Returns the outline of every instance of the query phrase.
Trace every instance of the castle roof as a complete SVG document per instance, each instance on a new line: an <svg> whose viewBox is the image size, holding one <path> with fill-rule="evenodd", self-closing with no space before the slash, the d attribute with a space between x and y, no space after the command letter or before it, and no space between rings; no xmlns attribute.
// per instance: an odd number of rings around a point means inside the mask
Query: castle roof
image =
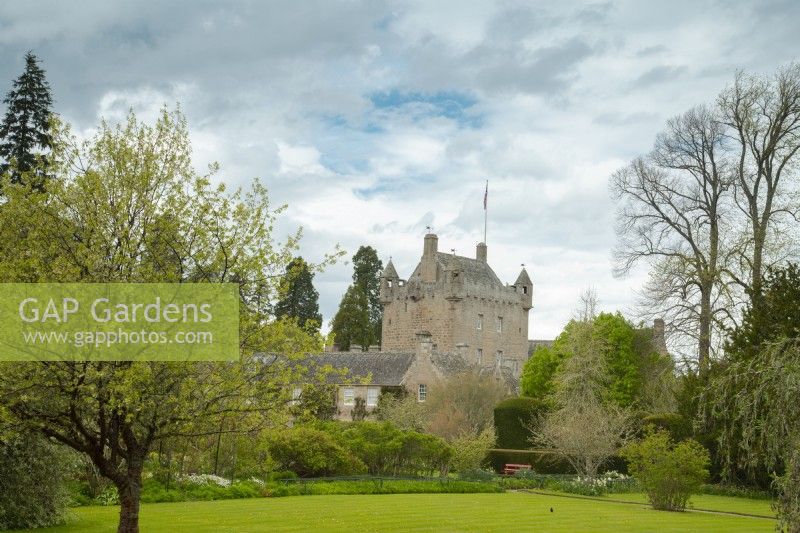
<svg viewBox="0 0 800 533"><path fill-rule="evenodd" d="M395 268L391 259L390 259L385 268L383 273L383 277L389 279L395 278L399 278L398 274Z"/></svg>
<svg viewBox="0 0 800 533"><path fill-rule="evenodd" d="M448 270L459 270L466 284L485 285L491 285L504 287L504 285L488 264L473 258L441 252L436 252L436 260L438 268L443 271ZM419 274L421 267L421 262L416 268L412 274L412 278Z"/></svg>
<svg viewBox="0 0 800 533"><path fill-rule="evenodd" d="M515 283L515 285L528 285L528 286L532 285L531 279L530 278L524 266L518 277Z"/></svg>
<svg viewBox="0 0 800 533"><path fill-rule="evenodd" d="M335 372L327 376L327 381L331 383L341 383L350 379L355 384L362 384L362 379L369 378L367 383L373 385L396 386L401 385L405 376L415 359L415 353L383 352L354 352L328 352L310 355L302 363L312 371L323 368L329 365L336 370L348 370L345 375Z"/></svg>

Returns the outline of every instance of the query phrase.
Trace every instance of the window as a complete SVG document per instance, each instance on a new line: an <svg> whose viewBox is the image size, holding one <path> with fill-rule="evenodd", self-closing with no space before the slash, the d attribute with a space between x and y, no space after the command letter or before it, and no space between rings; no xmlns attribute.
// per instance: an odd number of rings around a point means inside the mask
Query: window
<svg viewBox="0 0 800 533"><path fill-rule="evenodd" d="M477 351L477 363L479 366L482 362L482 358L483 352L481 348L478 348Z"/></svg>
<svg viewBox="0 0 800 533"><path fill-rule="evenodd" d="M376 387L370 387L367 391L367 396L366 405L369 407L373 407L377 406L380 392L380 388Z"/></svg>
<svg viewBox="0 0 800 533"><path fill-rule="evenodd" d="M427 393L427 389L426 384L419 384L418 387L418 401L420 402L424 402L426 401Z"/></svg>
<svg viewBox="0 0 800 533"><path fill-rule="evenodd" d="M483 314L478 314L476 326L477 331L478 330L482 330L483 316Z"/></svg>
<svg viewBox="0 0 800 533"><path fill-rule="evenodd" d="M496 322L496 331L500 334L503 330L503 318L504 317L498 316Z"/></svg>
<svg viewBox="0 0 800 533"><path fill-rule="evenodd" d="M348 387L343 389L343 394L344 404L349 406L354 405L355 401L355 393L354 388Z"/></svg>
<svg viewBox="0 0 800 533"><path fill-rule="evenodd" d="M527 286L523 286L522 288L523 290L523 294L527 294L528 292L528 288Z"/></svg>
<svg viewBox="0 0 800 533"><path fill-rule="evenodd" d="M495 359L496 363L499 367L503 365L503 351L499 349L496 353L496 357Z"/></svg>

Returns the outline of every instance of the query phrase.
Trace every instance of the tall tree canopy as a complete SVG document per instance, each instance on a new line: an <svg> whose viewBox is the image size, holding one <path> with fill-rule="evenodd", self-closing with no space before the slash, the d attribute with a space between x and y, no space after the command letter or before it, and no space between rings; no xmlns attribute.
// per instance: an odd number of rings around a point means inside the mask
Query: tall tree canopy
<svg viewBox="0 0 800 533"><path fill-rule="evenodd" d="M380 344L381 340L382 309L379 296L380 290L380 277L383 267L375 249L370 246L361 246L352 258L354 270L353 275L353 283L348 289L343 297L338 310L332 322L332 331L337 346L342 350L348 350L351 343L361 345L366 349L369 345Z"/></svg>
<svg viewBox="0 0 800 533"><path fill-rule="evenodd" d="M621 407L628 407L635 404L646 409L662 405L667 392L663 387L671 372L672 364L669 356L659 354L652 338L653 332L648 328L635 329L621 314L601 313L589 321L575 320L570 321L551 347L540 347L526 363L521 376L521 388L524 395L547 401L552 400L557 394L558 382L565 379L558 376L565 371L567 361L583 357L582 352L590 349L596 352L602 367L602 372L591 381L598 388L597 396Z"/></svg>
<svg viewBox="0 0 800 533"><path fill-rule="evenodd" d="M314 274L309 267L308 263L301 257L295 257L287 266L279 288L280 298L275 307L275 314L278 319L286 317L295 319L300 327L313 332L318 332L322 322L322 316L319 311L319 294L313 284Z"/></svg>
<svg viewBox="0 0 800 533"><path fill-rule="evenodd" d="M40 362L0 364L0 407L16 426L43 434L86 455L117 488L121 503L119 532L138 532L139 499L144 461L157 444L174 437L216 434L224 417L236 417L238 430L246 430L285 422L292 388L304 370L292 361L294 356L321 348L321 342L293 324L275 320L269 313L281 275L297 245L297 233L282 244L275 243L271 229L284 207L272 208L265 188L256 181L249 192L226 192L224 186L212 186L210 176L196 173L191 164L188 131L183 116L164 110L154 125L141 124L131 113L125 123L114 128L103 122L94 138L81 144L60 128L52 163L57 176L42 195L23 185L8 184L8 201L0 212L0 279L11 282L234 282L239 284L241 360L237 363L187 362ZM267 360L253 356L258 351L285 353L287 357Z"/></svg>
<svg viewBox="0 0 800 533"><path fill-rule="evenodd" d="M352 344L357 344L366 349L374 340L374 331L370 323L367 295L355 285L350 285L341 301L337 312L333 319L331 330L334 336L334 341L340 350L345 351L349 350Z"/></svg>
<svg viewBox="0 0 800 533"><path fill-rule="evenodd" d="M753 305L763 292L762 281L765 270L796 250L791 234L800 216L798 168L800 145L800 65L792 64L769 76L738 75L731 86L722 91L714 104L699 106L669 121L665 131L657 137L653 150L613 174L610 185L618 206L617 274L626 273L634 264L645 261L650 268L650 280L643 295L644 316L663 316L677 339L684 341L686 354L704 372L716 348L723 346L725 330L736 325L745 302Z"/></svg>
<svg viewBox="0 0 800 533"><path fill-rule="evenodd" d="M11 183L21 183L25 181L34 189L41 192L45 187L47 163L47 153L52 148L53 140L50 128L50 119L52 100L49 85L45 77L45 72L39 65L39 60L31 51L25 55L25 70L21 76L15 80L4 101L8 107L0 128L0 155L4 160L0 167L3 173L9 172Z"/></svg>

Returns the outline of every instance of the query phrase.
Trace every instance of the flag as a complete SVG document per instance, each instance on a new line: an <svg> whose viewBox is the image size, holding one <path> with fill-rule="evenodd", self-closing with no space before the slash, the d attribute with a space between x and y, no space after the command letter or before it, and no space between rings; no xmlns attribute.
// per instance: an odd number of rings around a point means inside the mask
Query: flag
<svg viewBox="0 0 800 533"><path fill-rule="evenodd" d="M488 181L487 179L485 192L483 202L484 211L485 210L487 209L488 189Z"/></svg>

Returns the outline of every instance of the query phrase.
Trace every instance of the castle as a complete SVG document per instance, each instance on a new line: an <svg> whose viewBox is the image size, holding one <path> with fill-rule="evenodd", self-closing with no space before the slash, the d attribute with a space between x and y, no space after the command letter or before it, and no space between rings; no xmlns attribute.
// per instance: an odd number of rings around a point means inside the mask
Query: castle
<svg viewBox="0 0 800 533"><path fill-rule="evenodd" d="M387 264L381 279L380 299L383 306L382 339L381 352L412 352L416 349L418 334L429 333L434 351L460 355L468 364L483 368L490 367L508 372L517 379L529 353L528 328L528 315L532 305L532 282L524 267L513 285L504 285L487 263L487 247L484 242L477 245L475 259L438 251L438 237L431 232L424 236L423 253L419 263L408 280L400 279L391 260Z"/></svg>
<svg viewBox="0 0 800 533"><path fill-rule="evenodd" d="M522 368L529 355L528 314L532 306L532 283L524 267L513 285L504 285L488 264L486 243L478 243L475 258L438 252L438 237L429 232L425 237L422 258L408 280L401 279L390 259L381 276L380 299L383 307L382 344L363 351L361 346L351 345L348 352L329 351L313 356L313 368L332 368L346 373L327 376L327 380L337 386L336 401L338 419L349 420L359 401L369 413L376 408L381 392L393 389L404 389L415 396L418 402L425 402L430 386L451 376L472 369L504 381L511 389L516 389ZM299 386L294 392L296 399L303 393Z"/></svg>

